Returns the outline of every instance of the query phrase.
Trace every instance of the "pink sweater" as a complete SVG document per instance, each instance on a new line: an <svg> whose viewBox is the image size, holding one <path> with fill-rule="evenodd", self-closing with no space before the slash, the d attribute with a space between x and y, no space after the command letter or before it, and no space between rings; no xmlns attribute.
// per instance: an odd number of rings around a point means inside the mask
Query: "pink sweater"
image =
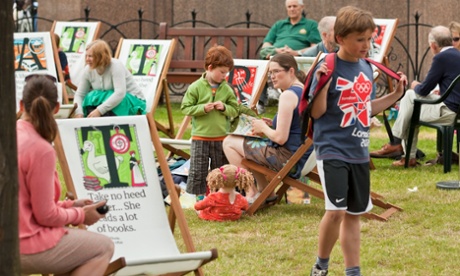
<svg viewBox="0 0 460 276"><path fill-rule="evenodd" d="M31 123L23 120L17 120L17 129L18 163L19 193L19 228L20 250L20 254L32 254L42 252L55 246L66 232L65 225L70 224L77 225L83 223L84 219L84 212L82 208L72 208L73 201L59 201L61 190L60 183L56 169L56 159L55 152L51 144L46 141L36 132Z"/></svg>

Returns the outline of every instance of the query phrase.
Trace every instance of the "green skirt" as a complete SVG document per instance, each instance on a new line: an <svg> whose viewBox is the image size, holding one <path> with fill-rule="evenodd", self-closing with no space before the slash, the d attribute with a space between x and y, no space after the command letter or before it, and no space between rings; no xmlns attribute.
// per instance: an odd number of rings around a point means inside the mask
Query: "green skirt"
<svg viewBox="0 0 460 276"><path fill-rule="evenodd" d="M135 96L127 92L123 100L115 107L111 111L117 116L124 116L131 115L146 114L146 101ZM113 90L93 90L86 95L83 101L82 106L85 118L87 115L87 107L96 107L100 105L106 101L114 92Z"/></svg>

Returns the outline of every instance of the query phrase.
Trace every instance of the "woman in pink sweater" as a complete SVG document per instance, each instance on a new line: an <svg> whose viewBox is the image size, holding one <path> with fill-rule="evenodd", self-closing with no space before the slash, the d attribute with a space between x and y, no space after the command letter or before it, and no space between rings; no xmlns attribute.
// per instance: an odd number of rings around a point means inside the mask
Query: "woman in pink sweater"
<svg viewBox="0 0 460 276"><path fill-rule="evenodd" d="M103 275L113 254L114 246L112 240L103 235L81 229L65 227L68 225L91 225L105 216L98 213L96 209L106 203L100 202L95 204L89 199L59 201L61 188L56 168L56 161L55 152L51 144L57 133L57 125L53 116L59 109L56 86L54 77L46 75L31 75L27 77L20 106L23 115L17 122L18 167L19 189L19 228L21 271L24 274L46 273L72 275Z"/></svg>

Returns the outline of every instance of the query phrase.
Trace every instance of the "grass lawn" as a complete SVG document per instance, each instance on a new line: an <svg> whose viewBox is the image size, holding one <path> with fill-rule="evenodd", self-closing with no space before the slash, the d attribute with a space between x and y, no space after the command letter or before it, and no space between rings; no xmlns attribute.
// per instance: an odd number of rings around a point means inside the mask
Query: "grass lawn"
<svg viewBox="0 0 460 276"><path fill-rule="evenodd" d="M459 275L457 258L460 254L460 226L459 221L460 191L437 190L435 185L437 181L459 179L458 165L454 164L450 173L444 175L442 165L422 166L408 169L392 167L390 159L373 159L376 169L371 172L372 190L384 196L386 200L403 208L405 210L392 216L388 222L381 222L362 219L361 265L363 275ZM284 203L259 211L253 216L243 216L240 221L219 223L200 220L193 210L184 210L191 234L197 250L218 249L219 259L206 265L203 272L208 275L308 275L316 257L317 248L318 226L324 211L324 201L312 197L310 205L288 205ZM422 128L418 147L427 154L425 161L435 157L435 131ZM329 275L344 275L343 257L338 242L331 255ZM371 131L371 151L380 148L388 139L383 127ZM178 126L183 117L177 104L173 104L175 125ZM159 107L155 118L161 122L166 122L165 107ZM179 234L180 229L176 226L176 234L181 248L185 248ZM268 108L267 116L274 113L274 108ZM407 189L417 187L417 191L411 192ZM185 138L191 137L188 130Z"/></svg>

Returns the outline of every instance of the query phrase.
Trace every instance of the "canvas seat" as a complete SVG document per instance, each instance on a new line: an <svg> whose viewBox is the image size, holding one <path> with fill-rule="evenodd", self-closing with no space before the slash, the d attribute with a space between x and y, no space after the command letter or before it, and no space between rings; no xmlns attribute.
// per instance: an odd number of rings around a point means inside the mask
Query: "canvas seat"
<svg viewBox="0 0 460 276"><path fill-rule="evenodd" d="M91 198L95 201L102 197L108 199L109 211L104 219L89 227L88 230L109 236L114 241L115 251L113 259L124 258L125 262L112 270L113 275L182 275L193 272L197 275L204 275L200 267L217 258L217 249L213 249L196 252L171 175L164 154L152 113L145 116L124 116L62 120L58 120L59 136L54 142L67 188L72 193L78 198ZM171 198L169 216L166 211L156 167L155 153ZM174 236L174 231L176 220L187 252L181 252ZM108 170L107 174L102 173L103 167ZM98 165L97 170L93 168Z"/></svg>

